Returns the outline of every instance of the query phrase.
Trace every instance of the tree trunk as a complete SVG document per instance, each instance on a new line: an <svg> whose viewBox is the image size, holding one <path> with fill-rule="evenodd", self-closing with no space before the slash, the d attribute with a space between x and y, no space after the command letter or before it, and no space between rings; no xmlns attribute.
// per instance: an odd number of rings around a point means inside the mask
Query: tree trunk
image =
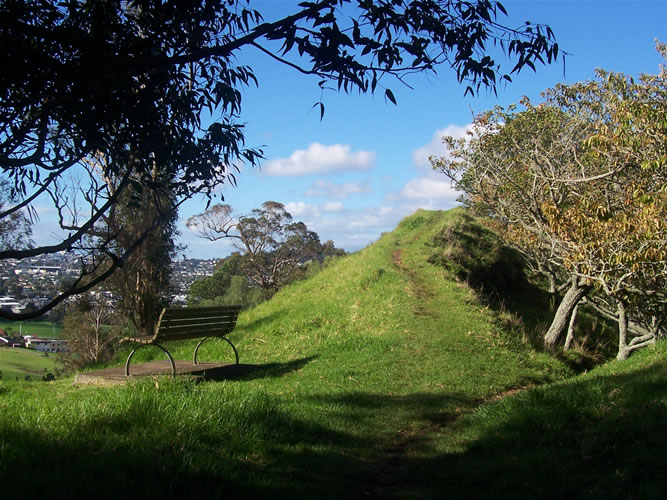
<svg viewBox="0 0 667 500"><path fill-rule="evenodd" d="M634 350L650 345L655 343L657 336L657 328L651 328L651 331L643 335L634 338L628 343L628 320L625 305L622 301L619 301L617 306L618 312L619 340L619 346L616 359L620 361L627 359Z"/></svg>
<svg viewBox="0 0 667 500"><path fill-rule="evenodd" d="M550 296L549 303L549 312L552 313L554 312L555 308L557 293L556 281L555 276L551 273L548 274L549 286L549 292Z"/></svg>
<svg viewBox="0 0 667 500"><path fill-rule="evenodd" d="M628 329L628 321L624 303L619 300L617 306L619 337L619 344L617 356L617 360L624 360L628 358L631 351L628 347L627 341Z"/></svg>
<svg viewBox="0 0 667 500"><path fill-rule="evenodd" d="M579 303L577 303L574 308L572 312L568 327L568 330L564 348L566 351L570 349L573 341L574 335L574 331L579 305Z"/></svg>
<svg viewBox="0 0 667 500"><path fill-rule="evenodd" d="M551 348L555 347L568 327L574 310L581 300L590 290L593 286L584 284L578 279L573 277L570 287L561 301L556 312L553 320L544 338L545 347Z"/></svg>

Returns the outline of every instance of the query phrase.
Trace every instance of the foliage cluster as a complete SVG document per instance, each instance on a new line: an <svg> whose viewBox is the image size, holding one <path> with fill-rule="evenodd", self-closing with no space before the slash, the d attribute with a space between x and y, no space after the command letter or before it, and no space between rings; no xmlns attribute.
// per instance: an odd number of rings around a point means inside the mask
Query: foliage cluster
<svg viewBox="0 0 667 500"><path fill-rule="evenodd" d="M17 249L30 247L33 243L31 239L32 233L31 225L29 220L23 212L15 212L0 218L0 249ZM11 190L11 186L8 180L0 177L0 214L4 214L6 208L16 201L16 196Z"/></svg>
<svg viewBox="0 0 667 500"><path fill-rule="evenodd" d="M544 93L545 101L537 106L523 99L524 110L496 108L477 117L468 136L460 139L444 138L451 155L432 159L433 166L447 175L463 194L463 201L478 213L489 217L508 243L521 252L531 267L549 278L554 292L558 286L567 290L545 338L546 345L555 346L575 320L578 305L584 300L619 324L619 358L625 358L634 350L651 343L662 334L667 323L667 225L667 121L667 73L664 68L656 75L642 75L637 81L624 75L599 70L597 80L557 86ZM667 47L658 43L658 48L667 58Z"/></svg>
<svg viewBox="0 0 667 500"><path fill-rule="evenodd" d="M79 297L77 302L69 306L64 321L62 337L67 341L69 351L60 354L59 360L66 373L72 373L93 365L108 361L113 357L116 344L120 337L120 328L123 316L120 310L116 311L110 305L105 302L86 294Z"/></svg>
<svg viewBox="0 0 667 500"><path fill-rule="evenodd" d="M317 0L294 5L284 17L267 20L245 0L97 1L24 0L0 2L0 67L13 69L0 74L0 176L9 183L10 196L2 199L0 221L6 228L23 215L35 220L38 206L52 207L63 235L57 243L33 247L0 246L0 259L22 258L64 251L80 256L81 274L44 308L19 315L2 310L0 315L14 320L40 316L68 297L91 289L124 265L152 232L175 216L181 204L199 193L213 199L220 184L232 182L239 164L257 165L262 156L261 148L246 147L242 114L242 88L258 83L253 68L244 63L246 51L251 48L287 68L315 78L322 90L382 92L388 101L397 102L387 81L402 81L409 75L448 67L469 92L495 88L500 79L510 80L510 74L556 60L560 52L550 27L528 23L515 27L502 25L503 5L487 0L462 1L408 0L375 2L364 0ZM138 195L164 200L158 210L144 213L149 219L129 243L117 244L118 230L101 231L114 206L131 207L131 199ZM512 69L504 70L492 56L507 56ZM324 114L324 102L317 102L320 112Z"/></svg>

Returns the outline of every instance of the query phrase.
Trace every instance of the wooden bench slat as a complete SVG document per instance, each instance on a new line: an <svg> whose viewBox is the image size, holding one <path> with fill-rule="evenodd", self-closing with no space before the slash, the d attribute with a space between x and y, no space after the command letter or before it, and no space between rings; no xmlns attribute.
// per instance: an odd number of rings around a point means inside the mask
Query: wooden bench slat
<svg viewBox="0 0 667 500"><path fill-rule="evenodd" d="M165 309L163 315L164 319L182 318L193 317L197 318L204 317L208 315L215 316L220 316L229 315L237 316L241 309L241 306L221 306L219 307L199 307L175 309Z"/></svg>
<svg viewBox="0 0 667 500"><path fill-rule="evenodd" d="M204 330L219 329L223 331L230 331L235 327L236 323L234 322L210 322L208 323L197 323L167 324L169 325L161 324L157 331L161 335L169 336L173 332L188 330L196 331L198 329Z"/></svg>
<svg viewBox="0 0 667 500"><path fill-rule="evenodd" d="M141 336L139 337L125 337L120 340L120 343L131 342L133 342L143 344L149 344L153 342L155 338L155 336Z"/></svg>
<svg viewBox="0 0 667 500"><path fill-rule="evenodd" d="M195 328L199 326L205 327L212 325L219 325L222 327L233 327L236 323L236 318L204 318L203 320L185 319L161 321L157 328L162 329L186 328L190 327Z"/></svg>
<svg viewBox="0 0 667 500"><path fill-rule="evenodd" d="M199 336L208 336L216 334L221 335L228 333L233 330L234 325L232 324L223 325L219 324L206 324L204 325L194 325L172 326L168 328L164 328L160 327L157 332L157 336L162 339L168 340L171 338L182 334L199 333Z"/></svg>
<svg viewBox="0 0 667 500"><path fill-rule="evenodd" d="M194 318L162 319L159 324L160 327L167 327L187 325L208 324L221 324L225 325L230 324L236 324L237 316L225 316L223 317L214 317Z"/></svg>
<svg viewBox="0 0 667 500"><path fill-rule="evenodd" d="M184 333L174 335L167 338L157 339L157 343L161 340L166 341L176 341L194 339L212 337L226 338L226 335L217 335L213 334L209 335L198 332L182 332Z"/></svg>

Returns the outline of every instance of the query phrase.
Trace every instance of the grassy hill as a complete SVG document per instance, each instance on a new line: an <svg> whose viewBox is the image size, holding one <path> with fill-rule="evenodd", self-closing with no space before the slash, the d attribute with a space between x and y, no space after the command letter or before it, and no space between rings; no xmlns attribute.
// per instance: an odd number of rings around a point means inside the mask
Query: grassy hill
<svg viewBox="0 0 667 500"><path fill-rule="evenodd" d="M33 350L23 349L0 348L0 371L4 380L9 381L18 379L23 381L26 376L30 376L32 380L41 380L42 376L47 372L53 373L56 367L56 356L51 354L47 357L41 353Z"/></svg>
<svg viewBox="0 0 667 500"><path fill-rule="evenodd" d="M13 477L14 495L24 496L49 491L53 496L115 498L122 496L189 496L264 498L470 498L494 495L521 497L646 498L664 493L660 465L666 460L664 418L667 402L665 345L639 353L624 363L611 363L577 378L565 363L533 350L508 314L494 310L468 286L452 279L453 271L428 262L435 252L432 239L463 215L457 210L448 212L417 212L368 248L335 262L316 276L282 290L271 301L243 314L233 335L243 362L253 366L243 377L201 383L180 379L139 380L129 385L103 388L71 386L71 379L39 384L1 384L0 389L0 475ZM209 342L200 353L202 359L233 359L225 343ZM191 357L192 341L171 350L179 360ZM137 353L148 360L152 352L145 349Z"/></svg>
<svg viewBox="0 0 667 500"><path fill-rule="evenodd" d="M11 335L17 335L20 333L23 335L33 335L42 338L58 338L62 333L62 326L55 326L52 322L46 321L11 321L3 319L0 319L0 329Z"/></svg>

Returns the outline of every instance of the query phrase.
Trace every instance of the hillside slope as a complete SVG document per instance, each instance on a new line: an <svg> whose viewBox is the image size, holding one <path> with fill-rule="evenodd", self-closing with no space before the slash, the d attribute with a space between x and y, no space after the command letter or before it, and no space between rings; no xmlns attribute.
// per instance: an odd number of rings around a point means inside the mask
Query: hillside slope
<svg viewBox="0 0 667 500"><path fill-rule="evenodd" d="M510 452L501 437L522 434L509 425L534 406L530 396L516 407L502 406L537 390L563 392L562 386L547 385L530 391L525 388L561 381L572 375L560 362L531 350L499 323L496 313L480 302L470 288L451 279L448 272L427 262L434 249L427 245L443 226L462 214L458 210L447 212L420 211L402 221L398 228L364 250L341 259L312 278L283 289L271 301L243 314L233 335L247 370L243 377L200 383L178 379L141 380L123 387L71 387L71 379L47 384L0 385L0 474L15 476L21 497L47 490L55 496L88 496L93 492L96 497L189 495L310 498L316 496L330 498L442 497L447 490L452 498L465 498L468 491L489 492L498 480L509 491L521 484L522 470L533 458L528 451ZM665 349L646 353L643 367L656 377L664 377ZM230 359L226 344L211 342L200 354L205 359ZM189 359L193 343L185 343L172 351L178 359ZM489 475L474 464L505 464ZM664 400L647 401L659 409Z"/></svg>

